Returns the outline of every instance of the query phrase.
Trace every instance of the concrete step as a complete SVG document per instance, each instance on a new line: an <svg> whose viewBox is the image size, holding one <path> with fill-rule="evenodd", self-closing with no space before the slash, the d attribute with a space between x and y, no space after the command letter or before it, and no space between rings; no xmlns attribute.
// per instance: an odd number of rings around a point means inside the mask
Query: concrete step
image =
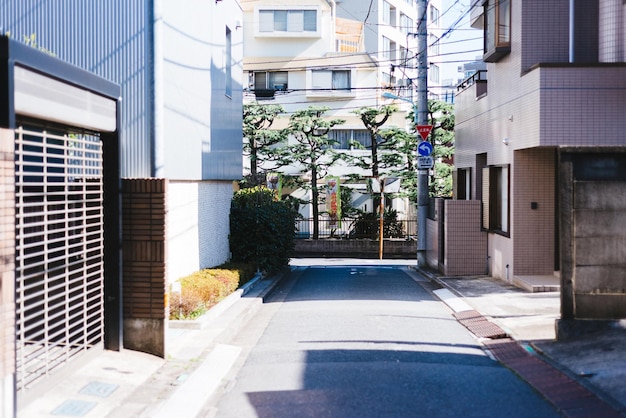
<svg viewBox="0 0 626 418"><path fill-rule="evenodd" d="M541 292L551 292L560 291L560 278L555 274L551 275L521 275L513 277L513 284L518 287L534 293Z"/></svg>

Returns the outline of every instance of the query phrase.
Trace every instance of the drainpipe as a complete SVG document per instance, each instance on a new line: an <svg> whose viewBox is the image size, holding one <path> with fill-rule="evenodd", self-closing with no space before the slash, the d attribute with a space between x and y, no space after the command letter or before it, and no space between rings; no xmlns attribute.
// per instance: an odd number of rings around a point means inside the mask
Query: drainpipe
<svg viewBox="0 0 626 418"><path fill-rule="evenodd" d="M331 6L331 20L332 24L331 37L331 42L332 50L336 52L338 52L336 42L336 5L335 0L329 0L329 2Z"/></svg>
<svg viewBox="0 0 626 418"><path fill-rule="evenodd" d="M152 97L153 103L152 114L153 120L152 127L151 172L151 176L157 178L164 177L164 155L163 108L163 92L162 88L163 64L163 40L162 36L163 28L163 20L161 0L153 0L153 22L152 20L153 34L152 56L153 64Z"/></svg>
<svg viewBox="0 0 626 418"><path fill-rule="evenodd" d="M575 0L569 0L569 63L575 63Z"/></svg>

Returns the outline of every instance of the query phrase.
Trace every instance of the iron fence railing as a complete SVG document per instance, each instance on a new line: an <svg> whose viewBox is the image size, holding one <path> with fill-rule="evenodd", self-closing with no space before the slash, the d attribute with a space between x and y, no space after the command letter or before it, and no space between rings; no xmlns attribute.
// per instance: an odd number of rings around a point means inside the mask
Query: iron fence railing
<svg viewBox="0 0 626 418"><path fill-rule="evenodd" d="M340 239L378 239L378 233L380 226L380 221L377 219L371 219L345 218L338 221L323 217L318 220L319 233L318 238L323 239L335 238ZM384 238L411 239L416 239L417 233L417 223L416 219L395 220L392 222L385 221L383 226ZM297 229L296 238L301 239L306 239L313 238L314 224L314 219L310 218L306 219L299 219L296 224Z"/></svg>

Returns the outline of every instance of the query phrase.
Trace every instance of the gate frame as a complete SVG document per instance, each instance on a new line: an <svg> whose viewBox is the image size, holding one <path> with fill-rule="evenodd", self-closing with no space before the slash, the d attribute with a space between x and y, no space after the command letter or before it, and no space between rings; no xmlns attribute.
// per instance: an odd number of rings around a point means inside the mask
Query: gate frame
<svg viewBox="0 0 626 418"><path fill-rule="evenodd" d="M0 128L16 130L15 87L15 65L27 69L66 84L114 101L116 106L115 130L111 132L100 132L103 150L103 197L104 203L103 212L105 221L104 232L104 325L103 336L105 349L120 351L123 345L122 308L122 249L121 204L120 152L121 126L121 87L116 84L87 71L67 63L53 56L4 36L0 36L0 87Z"/></svg>

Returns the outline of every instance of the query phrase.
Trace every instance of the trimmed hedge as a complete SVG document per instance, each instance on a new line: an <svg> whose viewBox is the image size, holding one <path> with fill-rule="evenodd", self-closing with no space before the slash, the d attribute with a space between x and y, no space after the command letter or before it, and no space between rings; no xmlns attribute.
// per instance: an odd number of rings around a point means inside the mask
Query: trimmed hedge
<svg viewBox="0 0 626 418"><path fill-rule="evenodd" d="M181 294L170 297L170 312L169 319L175 320L186 319L196 319L254 277L255 270L253 265L241 263L228 263L218 267L201 270L178 280L181 284Z"/></svg>
<svg viewBox="0 0 626 418"><path fill-rule="evenodd" d="M299 215L290 205L281 201L275 201L272 191L264 187L256 187L243 189L235 193L232 201L230 217L230 248L232 255L232 260L238 262L253 263L261 271L268 274L274 274L288 265L290 259L294 252L295 244L296 220Z"/></svg>

